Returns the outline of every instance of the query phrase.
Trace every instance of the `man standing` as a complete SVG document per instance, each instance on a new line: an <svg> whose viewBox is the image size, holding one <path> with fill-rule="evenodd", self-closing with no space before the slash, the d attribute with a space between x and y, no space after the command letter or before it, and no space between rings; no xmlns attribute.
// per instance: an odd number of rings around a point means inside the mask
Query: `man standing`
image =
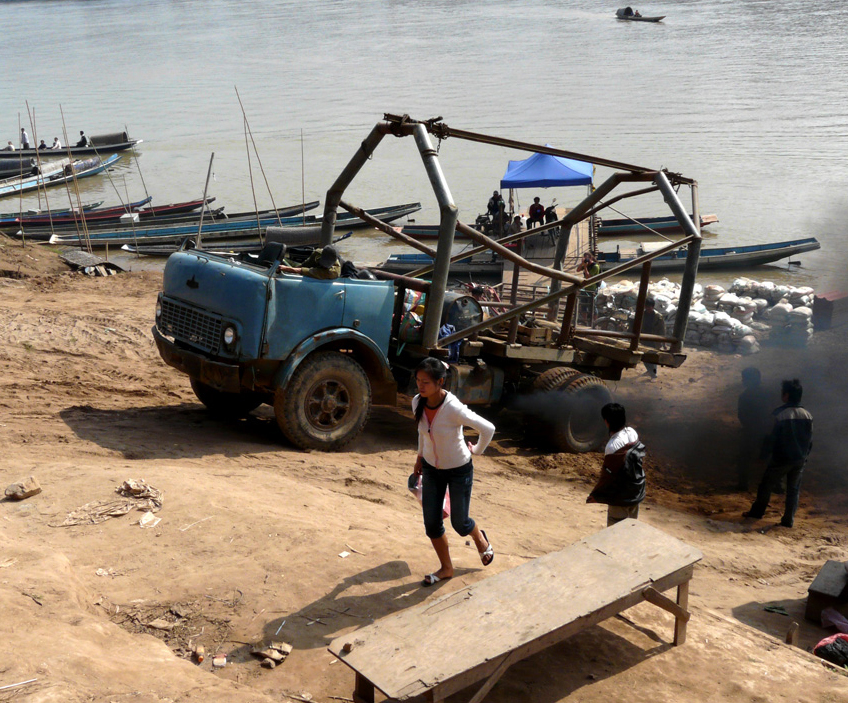
<svg viewBox="0 0 848 703"><path fill-rule="evenodd" d="M503 199L499 192L495 190L487 205L487 212L491 218L496 219L505 208L505 204Z"/></svg>
<svg viewBox="0 0 848 703"><path fill-rule="evenodd" d="M768 394L762 386L760 370L754 367L749 367L742 370L741 375L744 388L738 399L737 416L741 427L737 465L738 478L737 489L747 492L752 464L758 456L765 437L769 432L771 417L768 400Z"/></svg>
<svg viewBox="0 0 848 703"><path fill-rule="evenodd" d="M21 149L29 149L30 145L29 138L24 128L22 126L21 131L21 139L20 137L21 145Z"/></svg>
<svg viewBox="0 0 848 703"><path fill-rule="evenodd" d="M605 449L605 454L600 478L587 499L586 503L603 503L608 504L607 527L628 518L638 519L639 505L645 496L645 476L643 466L645 447L638 439L638 435L633 428L626 426L626 412L622 405L615 403L605 404L601 410L602 417L609 430L610 437Z"/></svg>
<svg viewBox="0 0 848 703"><path fill-rule="evenodd" d="M799 380L783 380L781 389L783 405L777 408L773 413L775 420L773 431L766 439L763 446L762 458L769 458L768 464L758 489L757 496L749 511L742 514L746 518L762 518L769 504L771 494L785 475L787 483L784 514L780 522L781 526L791 528L794 523L794 516L798 506L801 480L807 457L812 447L812 431L813 419L810 413L800 406L803 390Z"/></svg>
<svg viewBox="0 0 848 703"><path fill-rule="evenodd" d="M655 309L655 300L649 297L646 301L641 327L640 334L649 334L661 336L665 336L666 332L664 317ZM644 363L646 370L645 375L649 376L652 380L657 378L657 364L645 361ZM640 345L659 349L661 345L660 342L648 340L640 341ZM635 332L635 318L630 331Z"/></svg>
<svg viewBox="0 0 848 703"><path fill-rule="evenodd" d="M540 225L544 225L544 216L545 208L540 202L540 198L535 196L533 204L529 207L528 212L527 229L531 229L536 222Z"/></svg>

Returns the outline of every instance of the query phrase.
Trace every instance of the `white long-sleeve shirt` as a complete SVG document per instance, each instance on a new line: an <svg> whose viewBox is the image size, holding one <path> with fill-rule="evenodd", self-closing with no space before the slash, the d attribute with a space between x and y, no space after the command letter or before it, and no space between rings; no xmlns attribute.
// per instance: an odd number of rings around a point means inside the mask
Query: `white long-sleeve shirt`
<svg viewBox="0 0 848 703"><path fill-rule="evenodd" d="M446 398L437 411L431 425L428 420L426 414L422 414L418 427L419 438L418 445L418 454L432 466L438 469L452 469L462 466L470 461L471 454L478 455L483 453L493 437L495 426L489 421L473 412L452 393L447 392ZM473 446L470 453L463 432L463 426L468 426L476 430L479 436L477 444ZM419 402L426 402L417 394L412 400L413 413Z"/></svg>

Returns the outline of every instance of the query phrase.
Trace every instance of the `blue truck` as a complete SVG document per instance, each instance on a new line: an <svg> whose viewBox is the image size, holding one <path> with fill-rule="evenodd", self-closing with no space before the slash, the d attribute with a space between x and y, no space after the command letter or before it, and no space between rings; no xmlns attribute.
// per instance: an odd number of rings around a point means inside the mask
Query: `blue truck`
<svg viewBox="0 0 848 703"><path fill-rule="evenodd" d="M272 404L280 430L296 447L336 451L354 439L364 428L373 404L396 405L399 381L404 391L412 368L424 356L440 356L449 364L448 387L465 403L498 408L506 404L531 416L531 425L561 450L588 451L602 444L607 434L598 409L613 398L603 379L616 379L642 361L675 367L683 363L682 345L700 252L696 182L682 176L592 157L598 164L620 169L558 222L508 237L513 240L546 231L558 234L556 263L548 268L524 260L520 254L461 223L428 134L443 138L465 134L479 142L481 135L450 130L438 120L422 122L388 114L360 145L355 155L327 193L321 233L322 245L331 243L339 205L361 217L385 233L411 243L395 229L342 200L344 190L385 135L414 136L439 204L441 216L438 249L412 244L432 256L435 263L407 277L374 270L380 280L349 278L319 280L278 271L286 246L269 241L259 256L214 254L196 249L174 253L166 263L153 334L163 361L188 375L197 398L215 414L241 416L264 403ZM612 189L622 183L650 181L660 191L684 230L684 239L589 279L564 272L561 265L571 227L598 210ZM454 233L458 229L495 254L550 277L550 286L529 302L516 299L518 275L506 300L487 309L478 296L448 290ZM579 328L575 323L576 304L583 288L639 265L642 273L633 334ZM640 334L652 259L687 243L689 250L676 321L670 337ZM423 322L415 338L404 337L405 304L409 291L423 292ZM489 143L574 158L574 153L487 136ZM690 185L693 194L692 217L676 197L680 185ZM533 325L529 335L519 336L522 322Z"/></svg>

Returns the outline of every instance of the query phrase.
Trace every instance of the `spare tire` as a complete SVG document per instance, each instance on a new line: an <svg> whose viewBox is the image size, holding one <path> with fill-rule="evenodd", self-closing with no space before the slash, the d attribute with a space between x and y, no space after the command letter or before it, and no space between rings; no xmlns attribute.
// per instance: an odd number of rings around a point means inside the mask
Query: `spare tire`
<svg viewBox="0 0 848 703"><path fill-rule="evenodd" d="M557 390L561 388L572 380L581 373L575 369L567 367L554 367L543 372L536 378L533 384L533 390L543 392Z"/></svg>

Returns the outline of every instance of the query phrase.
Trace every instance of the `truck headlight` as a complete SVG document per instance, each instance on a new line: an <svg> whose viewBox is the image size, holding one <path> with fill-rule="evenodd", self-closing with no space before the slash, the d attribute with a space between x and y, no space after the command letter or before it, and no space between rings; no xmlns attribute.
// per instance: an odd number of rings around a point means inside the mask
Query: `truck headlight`
<svg viewBox="0 0 848 703"><path fill-rule="evenodd" d="M157 301L155 310L155 314L157 321L161 318L162 312L162 306L161 301Z"/></svg>
<svg viewBox="0 0 848 703"><path fill-rule="evenodd" d="M227 326L224 330L223 334L223 338L224 344L228 347L232 347L235 341L236 337L236 332L235 328L231 326Z"/></svg>

